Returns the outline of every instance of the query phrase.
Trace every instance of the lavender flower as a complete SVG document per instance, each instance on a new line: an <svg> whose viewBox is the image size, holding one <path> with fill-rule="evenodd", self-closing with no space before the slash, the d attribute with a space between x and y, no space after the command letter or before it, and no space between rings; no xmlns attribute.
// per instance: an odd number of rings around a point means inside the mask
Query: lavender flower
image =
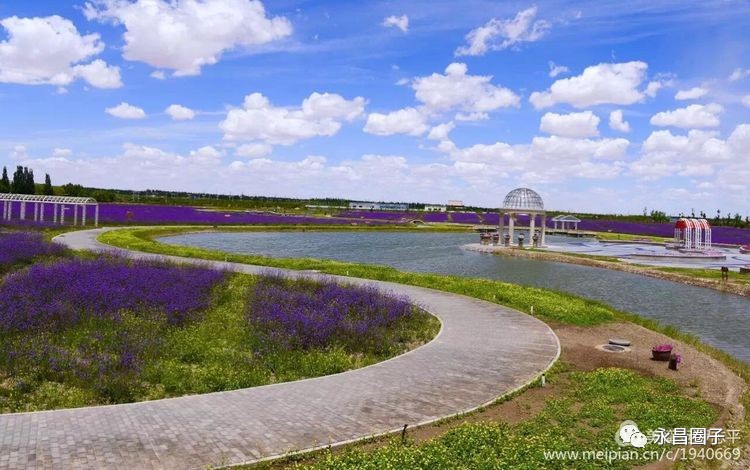
<svg viewBox="0 0 750 470"><path fill-rule="evenodd" d="M223 272L199 267L181 267L149 261L129 261L117 258L103 258L95 260L70 259L47 265L41 264L33 265L27 270L8 275L0 288L0 331L24 331L44 329L57 329L76 324L87 318L102 318L117 319L124 310L146 314L156 312L164 315L169 323L179 325L189 320L191 315L207 307L211 289L226 276Z"/></svg>
<svg viewBox="0 0 750 470"><path fill-rule="evenodd" d="M332 281L319 282L301 279L293 280L272 276L264 276L257 283L251 294L247 312L248 321L255 325L270 338L270 342L291 348L309 349L339 344L368 344L374 348L378 348L387 328L402 319L409 317L413 314L413 306L404 298L389 296L372 287L359 287L338 284Z"/></svg>

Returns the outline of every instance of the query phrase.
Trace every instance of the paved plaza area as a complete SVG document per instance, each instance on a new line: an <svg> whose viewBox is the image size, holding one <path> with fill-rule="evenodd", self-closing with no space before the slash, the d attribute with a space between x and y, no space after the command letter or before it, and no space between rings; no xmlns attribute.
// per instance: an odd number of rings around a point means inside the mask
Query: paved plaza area
<svg viewBox="0 0 750 470"><path fill-rule="evenodd" d="M738 270L739 266L750 266L750 254L741 254L737 248L712 247L713 250L726 255L726 260L705 260L663 259L629 258L634 254L648 255L652 253L661 254L675 254L674 250L668 250L662 245L642 243L629 243L601 242L591 239L567 239L560 237L550 237L545 249L551 251L613 257L629 262L646 265L659 266L705 268L717 268L725 266Z"/></svg>
<svg viewBox="0 0 750 470"><path fill-rule="evenodd" d="M405 424L412 426L474 409L533 381L556 360L560 351L559 340L546 324L528 315L492 303L439 291L390 283L344 278L347 282L373 285L408 297L441 320L442 330L434 341L403 355L365 368L319 378L232 391L130 404L54 411L0 415L0 468L112 468L135 469L164 468L186 469L247 463L298 451L328 446L400 429ZM319 276L315 273L302 273L231 263L213 262L128 252L129 256L144 258L162 257L192 263L206 263L239 272L254 273L277 271L288 275ZM108 248L95 241L102 229L64 234L57 239L72 248L100 250Z"/></svg>

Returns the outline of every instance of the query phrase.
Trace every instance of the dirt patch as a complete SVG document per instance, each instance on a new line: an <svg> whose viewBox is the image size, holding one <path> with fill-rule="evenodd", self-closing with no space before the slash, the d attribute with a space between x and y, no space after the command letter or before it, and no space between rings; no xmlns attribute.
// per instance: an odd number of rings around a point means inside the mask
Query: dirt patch
<svg viewBox="0 0 750 470"><path fill-rule="evenodd" d="M689 395L699 395L706 401L719 407L723 412L716 423L723 426L732 423L740 423L744 418L745 409L741 404L741 396L745 388L745 382L719 361L710 357L691 346L635 324L617 322L589 328L565 325L553 327L562 344L562 358L578 370L591 370L600 367L619 367L634 370L647 375L666 377L673 380ZM674 351L683 357L678 371L669 370L666 362L651 360L651 346L668 342L676 347ZM598 350L596 346L616 337L629 339L632 343L629 352L619 353L610 353Z"/></svg>

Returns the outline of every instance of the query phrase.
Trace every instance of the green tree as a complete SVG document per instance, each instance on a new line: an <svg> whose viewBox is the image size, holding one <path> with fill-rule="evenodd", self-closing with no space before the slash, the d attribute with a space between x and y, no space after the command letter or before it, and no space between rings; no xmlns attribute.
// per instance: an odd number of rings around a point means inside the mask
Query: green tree
<svg viewBox="0 0 750 470"><path fill-rule="evenodd" d="M75 197L79 197L84 195L84 188L78 184L68 183L64 185L63 184L62 188L65 195Z"/></svg>
<svg viewBox="0 0 750 470"><path fill-rule="evenodd" d="M116 194L112 191L106 190L96 190L90 195L99 202L114 202L116 198Z"/></svg>
<svg viewBox="0 0 750 470"><path fill-rule="evenodd" d="M24 187L25 194L36 194L36 186L35 184L33 170L24 167L24 173L25 171L24 178L25 182Z"/></svg>
<svg viewBox="0 0 750 470"><path fill-rule="evenodd" d="M10 193L11 191L11 186L6 167L3 167L2 178L1 180L0 178L0 192L5 193Z"/></svg>
<svg viewBox="0 0 750 470"><path fill-rule="evenodd" d="M46 195L54 195L54 191L53 188L49 174L45 174L45 181L43 190L43 194Z"/></svg>
<svg viewBox="0 0 750 470"><path fill-rule="evenodd" d="M13 179L11 185L11 192L18 194L24 194L25 180L24 171L23 167L19 165L13 175Z"/></svg>

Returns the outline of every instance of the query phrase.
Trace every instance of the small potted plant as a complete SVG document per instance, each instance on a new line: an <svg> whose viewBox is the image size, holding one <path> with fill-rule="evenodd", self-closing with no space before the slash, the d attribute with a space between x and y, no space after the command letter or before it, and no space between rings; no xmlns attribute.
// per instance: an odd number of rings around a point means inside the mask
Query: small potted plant
<svg viewBox="0 0 750 470"><path fill-rule="evenodd" d="M671 344L661 344L652 347L652 359L659 361L668 361L670 360L673 347Z"/></svg>
<svg viewBox="0 0 750 470"><path fill-rule="evenodd" d="M678 370L678 365L682 362L680 354L673 354L669 360L669 369L674 370Z"/></svg>

